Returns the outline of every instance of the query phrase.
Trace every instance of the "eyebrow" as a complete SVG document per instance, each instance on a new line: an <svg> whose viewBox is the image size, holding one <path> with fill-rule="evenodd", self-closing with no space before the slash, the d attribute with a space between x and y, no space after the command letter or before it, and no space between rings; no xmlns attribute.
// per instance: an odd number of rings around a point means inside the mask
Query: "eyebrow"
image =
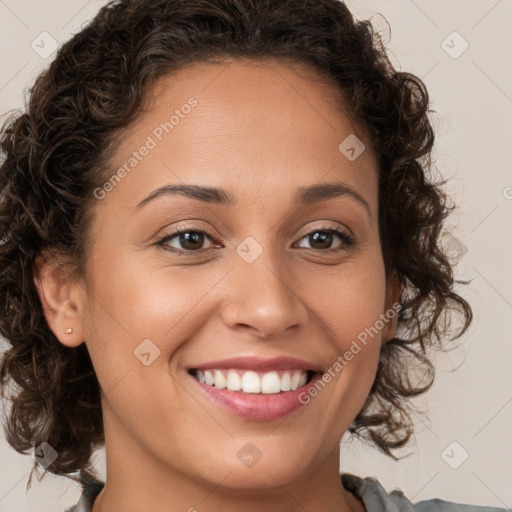
<svg viewBox="0 0 512 512"><path fill-rule="evenodd" d="M170 195L178 195L208 203L230 206L236 205L237 201L230 193L220 188L197 185L169 185L163 186L153 191L136 206L137 210L159 197ZM365 207L370 217L373 218L370 206L364 198L347 183L339 182L330 182L310 186L297 188L295 198L295 206L315 204L320 201L342 196L346 196L355 200Z"/></svg>

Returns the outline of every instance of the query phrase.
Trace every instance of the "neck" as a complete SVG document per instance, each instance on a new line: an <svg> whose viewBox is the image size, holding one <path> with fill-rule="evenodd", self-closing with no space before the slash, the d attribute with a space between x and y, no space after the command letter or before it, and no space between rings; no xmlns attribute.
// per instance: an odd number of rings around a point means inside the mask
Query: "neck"
<svg viewBox="0 0 512 512"><path fill-rule="evenodd" d="M212 479L207 481L192 475L182 474L174 468L145 463L144 458L132 457L133 452L128 451L130 457L116 458L107 452L107 476L105 485L94 502L91 512L110 512L121 510L128 512L144 510L165 510L169 512L198 512L205 509L211 512L233 512L241 510L249 512L295 512L299 510L321 510L325 512L367 512L362 501L342 486L339 473L339 454L334 454L320 466L311 471L305 471L291 481L281 482L269 474L267 484L264 488L247 486L243 488L230 485L231 472L221 475L212 468Z"/></svg>
<svg viewBox="0 0 512 512"><path fill-rule="evenodd" d="M342 486L339 471L340 446L325 457L303 467L279 472L273 467L258 463L249 469L239 462L230 466L212 467L201 474L193 468L187 472L187 467L176 458L175 462L159 457L160 453L152 453L137 442L117 423L113 429L108 417L104 417L106 454L106 484L93 503L92 512L112 512L120 510L127 512L138 512L142 510L165 510L169 512L196 512L204 510L211 512L262 512L295 512L299 510L321 510L325 512L365 512L365 508L360 499ZM197 454L196 460L201 458L201 454Z"/></svg>

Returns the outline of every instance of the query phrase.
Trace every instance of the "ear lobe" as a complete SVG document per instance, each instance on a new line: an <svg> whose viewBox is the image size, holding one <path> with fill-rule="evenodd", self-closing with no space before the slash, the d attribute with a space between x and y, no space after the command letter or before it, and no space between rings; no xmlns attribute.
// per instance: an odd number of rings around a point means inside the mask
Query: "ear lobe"
<svg viewBox="0 0 512 512"><path fill-rule="evenodd" d="M47 251L37 256L34 265L34 281L43 309L45 317L49 327L62 344L69 347L75 347L83 343L83 331L82 320L83 302L80 284L71 281L69 276L58 264L54 258L50 258Z"/></svg>
<svg viewBox="0 0 512 512"><path fill-rule="evenodd" d="M402 293L402 286L399 278L396 272L392 272L391 276L387 279L385 309L384 313L388 319L382 330L382 343L386 343L395 337L396 335L398 323L398 317L401 293Z"/></svg>

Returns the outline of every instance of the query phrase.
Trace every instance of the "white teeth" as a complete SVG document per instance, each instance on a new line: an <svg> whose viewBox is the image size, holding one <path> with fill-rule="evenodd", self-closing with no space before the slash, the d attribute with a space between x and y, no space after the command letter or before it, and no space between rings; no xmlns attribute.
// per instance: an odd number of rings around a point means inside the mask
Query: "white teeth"
<svg viewBox="0 0 512 512"><path fill-rule="evenodd" d="M227 389L233 391L238 391L242 389L242 380L240 376L237 372L233 370L229 370L227 374Z"/></svg>
<svg viewBox="0 0 512 512"><path fill-rule="evenodd" d="M226 388L226 380L223 374L218 370L214 370L214 384L216 388L222 389Z"/></svg>
<svg viewBox="0 0 512 512"><path fill-rule="evenodd" d="M284 391L290 391L291 389L291 377L289 372L285 372L281 378L281 390Z"/></svg>
<svg viewBox="0 0 512 512"><path fill-rule="evenodd" d="M291 390L295 390L299 387L299 383L301 379L301 375L298 373L294 373L294 374L291 379Z"/></svg>
<svg viewBox="0 0 512 512"><path fill-rule="evenodd" d="M281 390L281 384L280 379L277 372L271 372L269 373L265 373L261 379L261 392L265 394L270 394L279 393Z"/></svg>
<svg viewBox="0 0 512 512"><path fill-rule="evenodd" d="M214 384L214 380L212 372L208 370L207 369L204 373L205 383L209 385L213 385Z"/></svg>
<svg viewBox="0 0 512 512"><path fill-rule="evenodd" d="M302 370L276 371L264 372L246 371L234 369L224 370L212 369L202 371L198 369L195 373L195 377L202 383L213 386L219 389L226 389L232 391L241 391L245 393L278 394L276 393L294 390L305 385L307 381L307 372Z"/></svg>
<svg viewBox="0 0 512 512"><path fill-rule="evenodd" d="M242 386L243 392L248 393L260 393L261 389L261 382L259 377L256 372L250 371L246 371L242 377Z"/></svg>

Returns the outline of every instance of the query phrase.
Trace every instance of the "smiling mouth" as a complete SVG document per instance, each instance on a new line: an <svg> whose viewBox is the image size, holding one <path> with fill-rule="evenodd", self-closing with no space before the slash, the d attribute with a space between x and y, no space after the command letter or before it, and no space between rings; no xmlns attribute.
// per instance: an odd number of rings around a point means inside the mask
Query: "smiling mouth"
<svg viewBox="0 0 512 512"><path fill-rule="evenodd" d="M285 392L294 391L304 386L310 382L315 375L321 373L310 370L294 369L280 370L276 370L265 372L239 369L235 368L229 369L207 369L203 370L191 368L188 371L193 377L201 383L219 389L226 389L229 391L236 391L247 394L275 394Z"/></svg>

